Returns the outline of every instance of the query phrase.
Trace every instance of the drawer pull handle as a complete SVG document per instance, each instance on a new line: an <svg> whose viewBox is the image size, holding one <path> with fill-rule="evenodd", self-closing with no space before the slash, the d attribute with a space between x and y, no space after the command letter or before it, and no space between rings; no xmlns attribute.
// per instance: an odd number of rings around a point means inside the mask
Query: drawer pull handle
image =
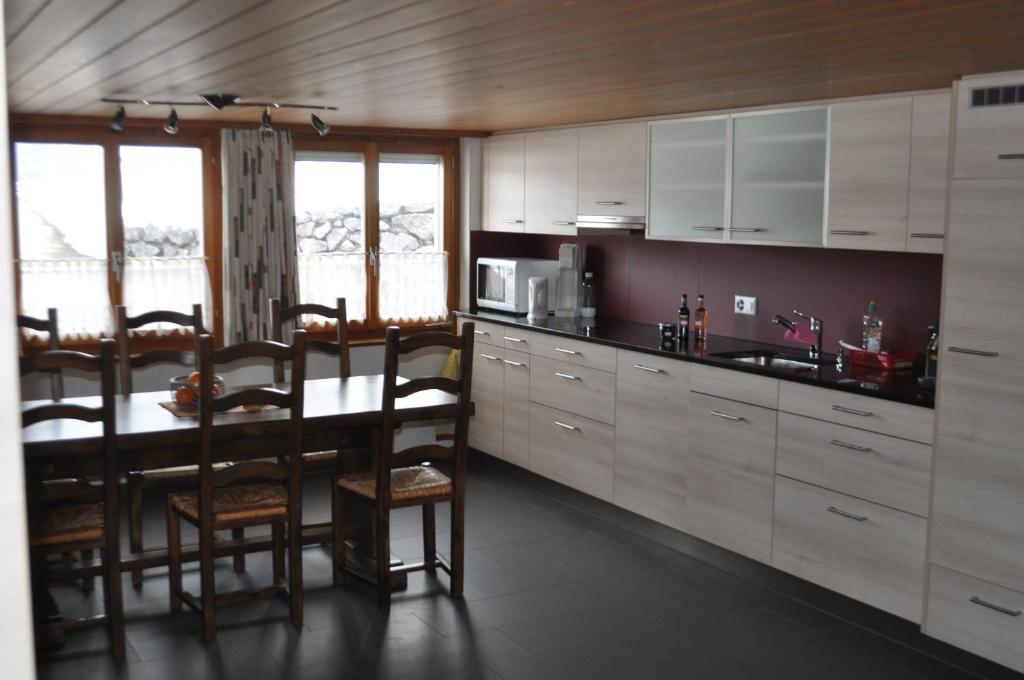
<svg viewBox="0 0 1024 680"><path fill-rule="evenodd" d="M714 416L736 422L745 420L745 418L738 416L733 415L712 410L709 413Z"/></svg>
<svg viewBox="0 0 1024 680"><path fill-rule="evenodd" d="M859 230L830 230L830 234L836 235L849 236L867 236L871 232Z"/></svg>
<svg viewBox="0 0 1024 680"><path fill-rule="evenodd" d="M1009 153L1005 154L999 154L998 157L999 160L1024 160L1024 153Z"/></svg>
<svg viewBox="0 0 1024 680"><path fill-rule="evenodd" d="M665 373L664 369L657 368L653 367L649 367L644 365L639 364L635 364L632 366L636 369L643 371L655 373Z"/></svg>
<svg viewBox="0 0 1024 680"><path fill-rule="evenodd" d="M576 381L581 380L578 376L573 375L559 372L555 372L554 375L563 379Z"/></svg>
<svg viewBox="0 0 1024 680"><path fill-rule="evenodd" d="M562 226L574 226L576 223L573 221L553 221L552 223L553 225Z"/></svg>
<svg viewBox="0 0 1024 680"><path fill-rule="evenodd" d="M975 356L994 358L999 356L998 352L980 350L951 346L947 347L947 351Z"/></svg>
<svg viewBox="0 0 1024 680"><path fill-rule="evenodd" d="M1021 610L1012 610L986 601L977 596L972 596L969 601L973 603L993 610L1012 617L1018 617L1022 614Z"/></svg>
<svg viewBox="0 0 1024 680"><path fill-rule="evenodd" d="M566 349L559 347L554 347L555 351L571 355L581 355L581 352L572 350Z"/></svg>
<svg viewBox="0 0 1024 680"><path fill-rule="evenodd" d="M602 206L615 206L622 205L625 203L622 201L596 201L594 204Z"/></svg>
<svg viewBox="0 0 1024 680"><path fill-rule="evenodd" d="M555 425L568 430L575 431L580 431L580 428L576 426L568 424L558 421L552 421Z"/></svg>
<svg viewBox="0 0 1024 680"><path fill-rule="evenodd" d="M521 367L525 366L525 363L513 361L511 360L503 360L505 364L511 365L512 366Z"/></svg>
<svg viewBox="0 0 1024 680"><path fill-rule="evenodd" d="M838 405L832 405L832 410L839 412L855 415L868 417L869 416L874 416L873 412L867 411L863 411L842 406Z"/></svg>
<svg viewBox="0 0 1024 680"><path fill-rule="evenodd" d="M910 236L914 238L937 239L944 239L944 234L930 233L911 233Z"/></svg>
<svg viewBox="0 0 1024 680"><path fill-rule="evenodd" d="M474 329L474 334L479 335L489 335L491 334L487 331L482 330L478 330Z"/></svg>
<svg viewBox="0 0 1024 680"><path fill-rule="evenodd" d="M766 231L766 229L762 228L740 228L732 227L727 230L731 232L752 233L756 233Z"/></svg>
<svg viewBox="0 0 1024 680"><path fill-rule="evenodd" d="M708 226L693 226L690 230L705 231L712 231L710 232L724 231L724 227Z"/></svg>
<svg viewBox="0 0 1024 680"><path fill-rule="evenodd" d="M840 447L866 453L868 452L872 452L871 448L848 443L836 439L832 439L829 444Z"/></svg>
<svg viewBox="0 0 1024 680"><path fill-rule="evenodd" d="M829 506L826 510L832 513L860 522L867 521L868 517L861 515L859 515L842 510L834 506Z"/></svg>
<svg viewBox="0 0 1024 680"><path fill-rule="evenodd" d="M501 360L497 357L493 355L482 353L480 353L480 356L485 359L493 361L499 361Z"/></svg>
<svg viewBox="0 0 1024 680"><path fill-rule="evenodd" d="M510 224L522 224L524 220L518 219L506 219L503 223Z"/></svg>
<svg viewBox="0 0 1024 680"><path fill-rule="evenodd" d="M504 340L519 343L525 342L525 339L513 337L511 336L503 336Z"/></svg>

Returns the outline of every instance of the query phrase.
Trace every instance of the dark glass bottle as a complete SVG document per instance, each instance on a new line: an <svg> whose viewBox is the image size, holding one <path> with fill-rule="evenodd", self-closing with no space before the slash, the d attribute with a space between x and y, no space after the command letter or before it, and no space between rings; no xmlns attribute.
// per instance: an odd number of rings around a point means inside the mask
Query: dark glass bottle
<svg viewBox="0 0 1024 680"><path fill-rule="evenodd" d="M688 344L689 336L690 312L688 305L688 296L684 293L681 297L681 304L678 310L678 331L677 336L681 347L685 348Z"/></svg>
<svg viewBox="0 0 1024 680"><path fill-rule="evenodd" d="M694 323L694 329L695 341L699 343L703 343L707 340L708 330L708 314L704 304L704 294L698 295L698 307L695 314Z"/></svg>

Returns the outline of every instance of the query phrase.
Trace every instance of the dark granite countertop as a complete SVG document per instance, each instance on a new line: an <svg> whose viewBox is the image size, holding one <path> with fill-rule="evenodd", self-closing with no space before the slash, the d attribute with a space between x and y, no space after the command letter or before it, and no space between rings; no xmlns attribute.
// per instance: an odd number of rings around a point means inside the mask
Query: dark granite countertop
<svg viewBox="0 0 1024 680"><path fill-rule="evenodd" d="M619 348L713 365L731 369L929 408L934 408L934 392L921 389L917 380L919 373L912 371L884 372L849 366L840 371L836 368L833 355L825 355L825 363L813 369L763 367L713 355L723 353L764 350L799 356L804 351L797 345L777 345L742 339L711 335L702 348L696 348L691 340L689 347L680 348L676 342L669 346L662 346L657 325L609 319L599 319L589 326L582 323L580 319L561 319L550 316L544 320L528 321L526 317L492 312L475 312L457 311L456 316L502 324L540 332L577 338Z"/></svg>

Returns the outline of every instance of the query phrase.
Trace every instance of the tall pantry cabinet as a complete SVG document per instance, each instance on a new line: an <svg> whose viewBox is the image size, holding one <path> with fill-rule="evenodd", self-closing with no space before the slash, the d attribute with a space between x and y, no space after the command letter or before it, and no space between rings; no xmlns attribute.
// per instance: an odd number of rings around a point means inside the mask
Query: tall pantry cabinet
<svg viewBox="0 0 1024 680"><path fill-rule="evenodd" d="M1024 671L1024 443L1024 353L1020 349L1024 325L1024 72L962 79L955 93L955 142L944 269L935 459L930 530L929 578L924 627L926 633L1020 671Z"/></svg>

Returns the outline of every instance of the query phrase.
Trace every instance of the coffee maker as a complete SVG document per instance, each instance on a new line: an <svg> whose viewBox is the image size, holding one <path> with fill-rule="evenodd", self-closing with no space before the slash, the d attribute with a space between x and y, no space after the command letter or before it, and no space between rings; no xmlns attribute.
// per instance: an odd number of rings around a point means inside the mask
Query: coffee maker
<svg viewBox="0 0 1024 680"><path fill-rule="evenodd" d="M579 254L578 245L570 243L560 244L558 261L559 265L556 280L556 298L555 317L560 318L574 318L580 315L580 290L581 284Z"/></svg>

